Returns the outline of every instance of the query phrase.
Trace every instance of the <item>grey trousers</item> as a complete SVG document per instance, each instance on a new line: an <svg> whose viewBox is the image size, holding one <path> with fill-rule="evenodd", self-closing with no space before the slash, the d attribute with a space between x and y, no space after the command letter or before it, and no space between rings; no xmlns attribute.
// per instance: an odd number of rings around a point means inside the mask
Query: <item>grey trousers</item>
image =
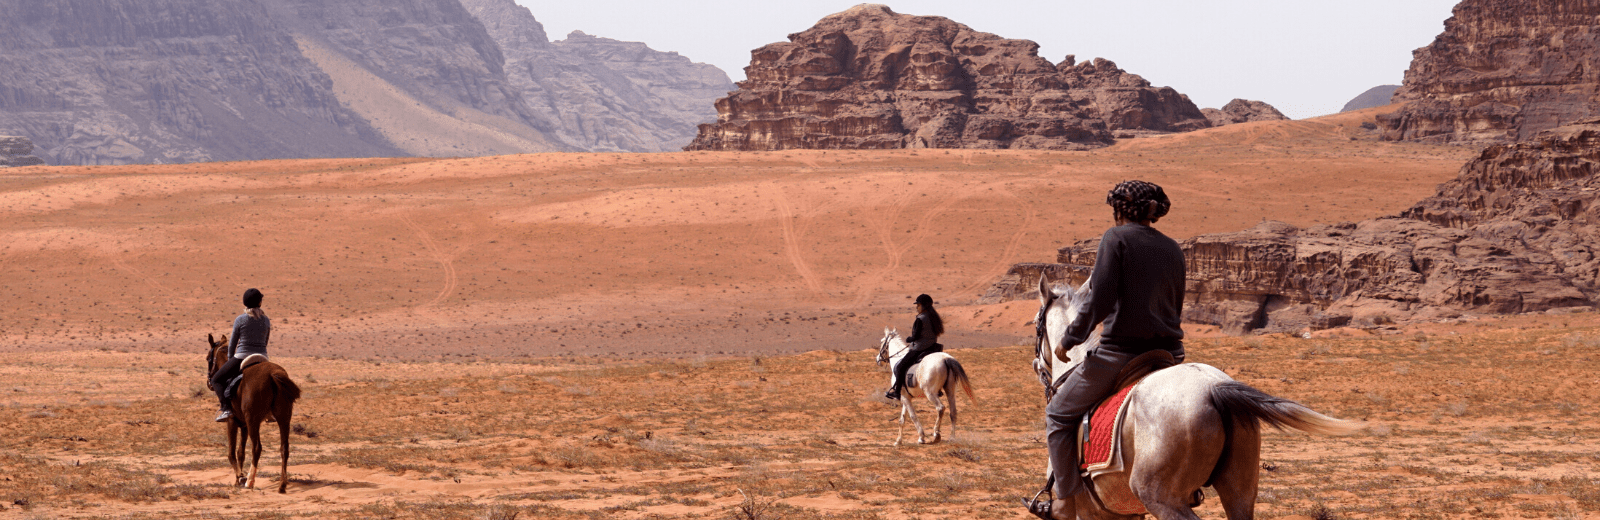
<svg viewBox="0 0 1600 520"><path fill-rule="evenodd" d="M1071 371L1046 408L1047 442L1052 469L1055 476L1054 489L1056 498L1061 499L1071 497L1083 491L1077 437L1082 418L1099 402L1115 393L1115 379L1125 365L1136 356L1158 348L1168 350L1180 364L1185 356L1181 341L1158 341L1160 342L1113 344L1103 341L1101 345L1089 351L1084 361Z"/></svg>

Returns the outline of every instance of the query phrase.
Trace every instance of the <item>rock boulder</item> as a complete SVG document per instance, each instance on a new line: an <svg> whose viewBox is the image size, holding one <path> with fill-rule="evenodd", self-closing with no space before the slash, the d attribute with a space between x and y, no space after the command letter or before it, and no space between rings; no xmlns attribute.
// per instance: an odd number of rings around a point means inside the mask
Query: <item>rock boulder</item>
<svg viewBox="0 0 1600 520"><path fill-rule="evenodd" d="M1210 120L1213 126L1223 126L1231 124L1261 121L1285 120L1289 119L1271 105L1261 101L1234 99L1220 109L1202 108L1202 113Z"/></svg>
<svg viewBox="0 0 1600 520"><path fill-rule="evenodd" d="M1187 97L1170 88L1158 87L1102 58L1079 63L1071 56L1055 65L1037 55L1037 43L983 33L942 17L905 15L876 4L863 4L822 19L814 27L755 50L740 89L716 101L717 122L700 126L698 135L685 150L862 149L905 148L1017 148L1078 150L1110 145L1115 137L1202 129L1211 125Z"/></svg>
<svg viewBox="0 0 1600 520"><path fill-rule="evenodd" d="M33 143L27 137L11 136L0 136L0 167L7 167L28 166L44 164L43 160L33 154Z"/></svg>

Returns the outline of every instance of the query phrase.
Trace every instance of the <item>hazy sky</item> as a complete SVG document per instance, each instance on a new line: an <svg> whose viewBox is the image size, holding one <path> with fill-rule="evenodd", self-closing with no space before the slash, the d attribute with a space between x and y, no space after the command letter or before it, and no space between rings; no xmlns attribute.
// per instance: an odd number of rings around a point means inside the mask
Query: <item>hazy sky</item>
<svg viewBox="0 0 1600 520"><path fill-rule="evenodd" d="M1294 119L1337 112L1346 102L1372 86L1401 83L1414 49L1427 45L1438 35L1457 0L1200 0L967 0L909 0L887 3L898 13L944 16L978 30L1007 38L1030 39L1040 44L1040 55L1054 63L1073 53L1080 62L1097 57L1107 58L1158 86L1170 86L1187 95L1200 107L1218 108L1235 98L1266 101ZM679 52L695 61L717 65L736 81L741 80L751 50L812 27L818 19L861 2L846 0L737 1L729 0L515 0L529 8L555 41L574 30L615 39L644 42L658 50Z"/></svg>

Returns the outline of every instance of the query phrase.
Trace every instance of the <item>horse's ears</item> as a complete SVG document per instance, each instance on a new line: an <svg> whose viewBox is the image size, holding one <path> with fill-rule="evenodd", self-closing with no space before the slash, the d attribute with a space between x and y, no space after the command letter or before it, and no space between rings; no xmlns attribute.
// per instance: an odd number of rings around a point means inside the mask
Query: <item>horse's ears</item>
<svg viewBox="0 0 1600 520"><path fill-rule="evenodd" d="M216 342L214 338L213 334L209 333L207 335L208 346L213 347L215 346Z"/></svg>
<svg viewBox="0 0 1600 520"><path fill-rule="evenodd" d="M1049 283L1047 274L1041 272L1038 289L1039 291L1039 297L1041 304L1048 302L1050 291Z"/></svg>
<svg viewBox="0 0 1600 520"><path fill-rule="evenodd" d="M1077 288L1076 292L1080 297L1088 293L1093 274L1091 274L1085 281L1082 285Z"/></svg>

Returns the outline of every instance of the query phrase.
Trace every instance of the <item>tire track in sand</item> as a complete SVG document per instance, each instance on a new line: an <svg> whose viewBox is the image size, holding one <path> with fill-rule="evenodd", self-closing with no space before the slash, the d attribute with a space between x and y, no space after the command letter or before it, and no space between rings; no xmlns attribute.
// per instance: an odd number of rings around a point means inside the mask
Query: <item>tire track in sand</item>
<svg viewBox="0 0 1600 520"><path fill-rule="evenodd" d="M795 225L795 211L790 206L790 202L781 189L774 183L765 183L760 186L760 190L770 197L779 213L779 220L782 228L786 259L792 264L805 283L808 289L815 294L823 294L823 289L820 279L805 260L802 254L799 234Z"/></svg>
<svg viewBox="0 0 1600 520"><path fill-rule="evenodd" d="M981 298L983 294L977 292L984 289L986 285L991 285L996 277L1003 276L1005 272L1009 270L1012 260L1016 255L1028 233L1040 218L1039 211L1030 199L1018 196L1000 182L989 185L1005 196L1017 200L1026 211L1023 223L1017 227L1006 247L996 261L994 265L977 278L970 284L960 290L959 294L975 294L974 299Z"/></svg>
<svg viewBox="0 0 1600 520"><path fill-rule="evenodd" d="M899 219L900 214L911 205L912 197L905 194L889 194L878 200L893 198L898 201L892 205L893 210L887 215L874 217L878 212L870 210L864 213L869 216L867 225L876 231L887 257L885 265L873 272L865 275L854 283L852 289L856 296L850 306L859 307L867 305L883 285L888 276L898 270L905 254L918 244L923 242L932 231L933 220L970 195L958 195L945 197L921 216L909 233L912 236L903 243L899 243L895 240L894 225ZM963 193L974 193L974 190L959 190Z"/></svg>
<svg viewBox="0 0 1600 520"><path fill-rule="evenodd" d="M440 263L445 274L445 281L444 286L433 300L418 306L419 308L434 306L442 302L454 292L458 285L458 278L451 256L445 253L425 230L407 216L400 216L404 223L417 233L423 244L434 260Z"/></svg>

